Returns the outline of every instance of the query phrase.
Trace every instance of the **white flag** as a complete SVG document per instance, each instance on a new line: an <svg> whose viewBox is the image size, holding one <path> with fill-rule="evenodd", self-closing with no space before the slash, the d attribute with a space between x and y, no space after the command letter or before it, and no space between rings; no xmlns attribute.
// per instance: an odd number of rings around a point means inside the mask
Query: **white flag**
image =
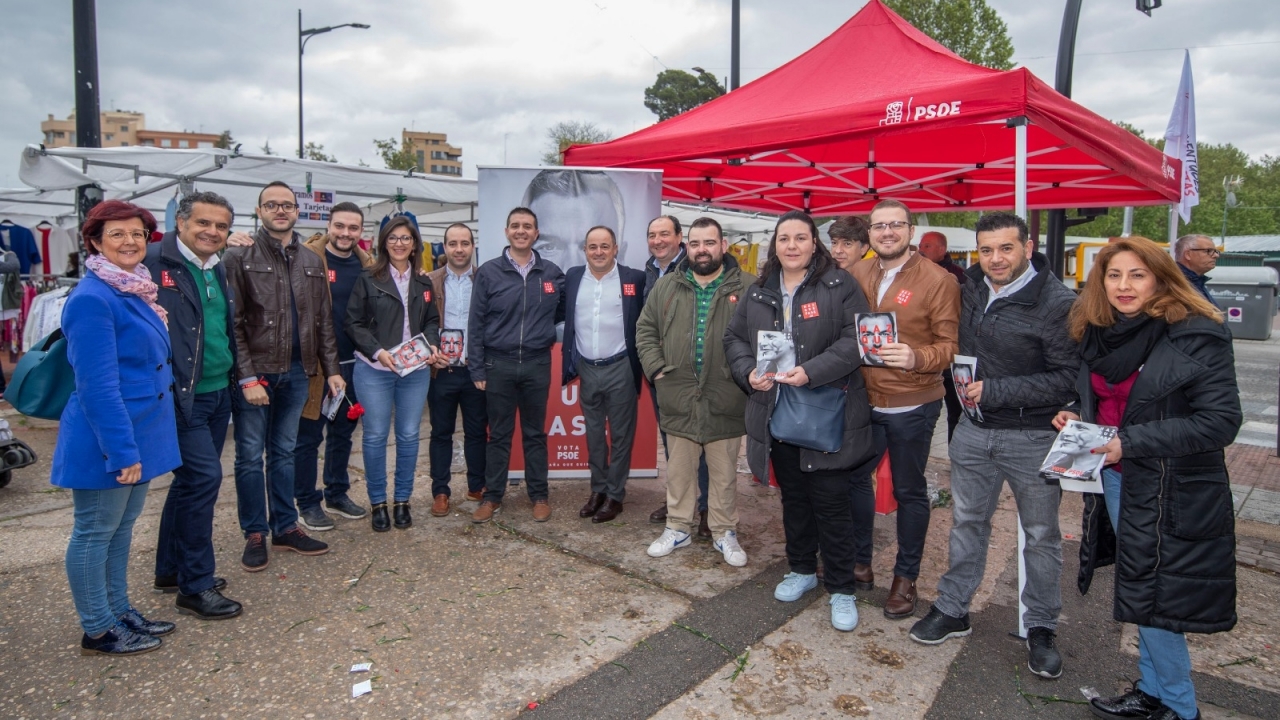
<svg viewBox="0 0 1280 720"><path fill-rule="evenodd" d="M1186 51L1179 87L1172 115L1165 133L1164 155L1182 160L1182 173L1180 179L1180 201L1177 209L1184 223L1190 223L1191 208L1199 204L1198 163L1196 132L1195 101L1189 52Z"/></svg>

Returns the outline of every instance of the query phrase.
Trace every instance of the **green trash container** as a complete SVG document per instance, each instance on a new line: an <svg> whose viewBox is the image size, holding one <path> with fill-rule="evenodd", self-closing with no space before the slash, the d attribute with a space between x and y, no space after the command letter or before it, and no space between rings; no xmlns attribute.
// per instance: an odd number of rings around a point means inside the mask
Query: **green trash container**
<svg viewBox="0 0 1280 720"><path fill-rule="evenodd" d="M1209 293L1226 315L1227 325L1235 339L1266 340L1271 337L1273 321L1277 308L1277 288L1280 284L1280 273L1269 267L1219 267L1210 271L1207 286Z"/></svg>

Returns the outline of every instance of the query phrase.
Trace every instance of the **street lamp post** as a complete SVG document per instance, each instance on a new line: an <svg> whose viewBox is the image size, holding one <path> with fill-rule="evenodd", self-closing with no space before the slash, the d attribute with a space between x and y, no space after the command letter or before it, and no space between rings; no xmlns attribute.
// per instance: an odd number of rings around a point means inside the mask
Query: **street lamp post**
<svg viewBox="0 0 1280 720"><path fill-rule="evenodd" d="M369 29L371 25L359 23L346 23L334 26L329 26L304 30L302 26L302 13L300 8L298 14L298 113L299 135L298 158L304 158L303 117L303 55L306 42L313 36L345 27L349 27L361 29Z"/></svg>

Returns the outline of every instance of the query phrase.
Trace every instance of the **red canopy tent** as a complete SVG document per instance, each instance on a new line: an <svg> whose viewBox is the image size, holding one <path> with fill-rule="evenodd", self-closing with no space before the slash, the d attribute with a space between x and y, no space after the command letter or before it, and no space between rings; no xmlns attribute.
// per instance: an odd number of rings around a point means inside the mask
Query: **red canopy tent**
<svg viewBox="0 0 1280 720"><path fill-rule="evenodd" d="M824 41L775 71L698 108L610 142L567 149L565 165L662 169L665 199L772 213L801 208L817 215L865 213L881 198L900 199L915 211L1061 208L1169 204L1179 199L1176 161L1119 127L1057 93L1024 68L1003 72L969 63L908 24L878 0L873 0Z"/></svg>

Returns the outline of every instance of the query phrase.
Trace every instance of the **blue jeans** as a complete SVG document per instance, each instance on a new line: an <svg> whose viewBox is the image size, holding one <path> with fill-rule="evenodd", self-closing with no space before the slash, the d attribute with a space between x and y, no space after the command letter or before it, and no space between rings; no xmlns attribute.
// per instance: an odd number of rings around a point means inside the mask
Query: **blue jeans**
<svg viewBox="0 0 1280 720"><path fill-rule="evenodd" d="M1061 536L1059 526L1060 486L1048 483L1039 476L1039 465L1052 446L1056 433L1047 426L1043 429L985 429L974 426L966 416L961 418L951 440L949 450L954 523L949 538L949 567L938 583L938 598L934 606L945 615L958 618L967 615L971 599L981 583L986 565L992 518L998 504L1002 485L1007 481L1014 496L1020 520L1027 537L1025 550L1026 582L1022 597L1026 610L1023 619L1026 628L1044 627L1055 631L1061 609L1060 583L1062 564Z"/></svg>
<svg viewBox="0 0 1280 720"><path fill-rule="evenodd" d="M116 625L119 617L131 609L127 589L127 569L134 524L144 505L149 483L139 483L106 490L73 490L74 524L65 559L66 570L73 599L84 633L98 637Z"/></svg>
<svg viewBox="0 0 1280 720"><path fill-rule="evenodd" d="M1189 720L1196 717L1198 712L1194 686L1191 679L1191 662L1184 634L1146 626L1139 626L1139 667L1141 678L1138 684L1140 690L1159 699L1182 718ZM1105 500L1113 531L1117 529L1120 510L1122 475L1112 468L1105 468L1102 476Z"/></svg>
<svg viewBox="0 0 1280 720"><path fill-rule="evenodd" d="M395 502L407 502L412 495L419 448L419 431L431 379L428 369L419 370L401 378L395 372L375 370L358 359L353 375L365 412L363 419L363 451L367 491L371 505L387 502L387 445L394 409L396 448L394 498Z"/></svg>
<svg viewBox="0 0 1280 720"><path fill-rule="evenodd" d="M265 375L269 403L264 406L251 406L241 396L233 402L234 436L236 450L235 475L240 525L244 534L270 532L278 538L296 527L297 513L294 504L294 454L300 416L309 394L309 381L300 363L294 362L287 373ZM270 524L268 528L268 500L270 511ZM236 387L231 392L243 392Z"/></svg>
<svg viewBox="0 0 1280 720"><path fill-rule="evenodd" d="M348 468L352 446L352 436L358 421L347 419L348 405L343 403L332 422L322 416L315 419L300 418L294 458L295 478L294 499L299 510L318 507L322 499L330 503L346 496L350 488ZM359 402L354 386L352 362L341 366L341 374L347 384L346 396L352 404ZM323 492L316 488L319 448L322 442L325 446L323 473ZM327 385L324 391L327 397Z"/></svg>
<svg viewBox="0 0 1280 720"><path fill-rule="evenodd" d="M180 410L177 414L178 439L183 465L177 468L164 505L159 531L155 567L156 576L177 576L179 591L186 595L195 595L214 586L215 559L212 541L214 508L222 483L223 474L221 457L232 409L231 388L197 394L193 400L191 421L187 422Z"/></svg>

